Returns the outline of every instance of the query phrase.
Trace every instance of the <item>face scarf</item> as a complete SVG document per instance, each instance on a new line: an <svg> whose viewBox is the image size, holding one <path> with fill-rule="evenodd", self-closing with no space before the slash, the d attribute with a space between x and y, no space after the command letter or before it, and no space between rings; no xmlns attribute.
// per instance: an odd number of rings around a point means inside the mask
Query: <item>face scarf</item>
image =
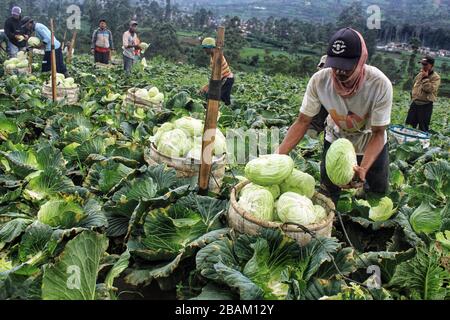
<svg viewBox="0 0 450 320"><path fill-rule="evenodd" d="M351 29L356 32L360 38L362 51L361 56L358 63L350 76L347 80L343 81L339 80L336 73L335 69L332 70L332 77L335 89L339 96L343 98L349 98L355 95L358 91L363 85L365 80L365 65L368 59L368 53L365 41L362 36L358 31Z"/></svg>

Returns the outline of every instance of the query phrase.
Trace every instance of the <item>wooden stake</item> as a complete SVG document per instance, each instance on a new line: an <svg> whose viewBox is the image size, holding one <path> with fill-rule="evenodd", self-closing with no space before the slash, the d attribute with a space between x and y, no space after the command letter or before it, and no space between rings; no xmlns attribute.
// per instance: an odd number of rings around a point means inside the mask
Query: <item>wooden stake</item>
<svg viewBox="0 0 450 320"><path fill-rule="evenodd" d="M66 38L67 34L67 30L64 32L63 41L61 45L61 49L64 50L65 46Z"/></svg>
<svg viewBox="0 0 450 320"><path fill-rule="evenodd" d="M54 30L54 26L53 19L50 19L51 29L51 68L52 88L52 98L54 103L57 99L56 82L56 77L57 69L56 64L55 43Z"/></svg>
<svg viewBox="0 0 450 320"><path fill-rule="evenodd" d="M212 166L213 154L219 109L221 84L223 52L225 29L224 27L218 27L218 34L216 44L216 48L213 49L213 59L212 76L209 88L211 94L215 90L214 86L218 86L218 94L214 94L214 97L209 96L203 137L201 163L199 175L199 193L204 196L208 193L210 177Z"/></svg>
<svg viewBox="0 0 450 320"><path fill-rule="evenodd" d="M73 55L73 50L75 46L75 42L77 35L77 30L75 30L73 34L72 39L67 49L68 49L67 63L70 64L71 64Z"/></svg>

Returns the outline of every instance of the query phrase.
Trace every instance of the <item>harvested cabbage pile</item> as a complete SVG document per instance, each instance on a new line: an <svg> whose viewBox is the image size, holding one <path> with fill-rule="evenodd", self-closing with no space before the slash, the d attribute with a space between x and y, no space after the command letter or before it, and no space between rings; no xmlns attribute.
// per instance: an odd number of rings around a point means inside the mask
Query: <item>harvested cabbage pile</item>
<svg viewBox="0 0 450 320"><path fill-rule="evenodd" d="M4 62L4 67L5 71L13 71L17 69L21 69L29 67L28 66L28 61L26 53L25 53L21 51L17 54L17 58L12 58Z"/></svg>
<svg viewBox="0 0 450 320"><path fill-rule="evenodd" d="M68 89L73 89L78 87L78 86L75 82L74 78L70 77L69 78L65 78L64 74L57 73L56 76L56 84L57 88ZM50 78L48 82L46 84L47 86L51 86L52 82L52 79L50 75Z"/></svg>
<svg viewBox="0 0 450 320"><path fill-rule="evenodd" d="M203 130L204 126L203 121L190 117L184 117L171 122L165 123L155 130L154 135L151 139L159 152L166 156L173 158L185 158L200 161L201 159ZM226 142L226 138L219 129L217 129L215 139L213 156L220 157L227 152Z"/></svg>
<svg viewBox="0 0 450 320"><path fill-rule="evenodd" d="M315 205L312 200L315 193L316 180L310 175L294 168L294 162L290 157L282 155L267 155L251 161L246 165L245 172L246 178L251 181L240 191L238 204L245 210L257 218L266 221L300 224L306 226L319 223L327 219L328 215L325 209L319 205Z"/></svg>
<svg viewBox="0 0 450 320"><path fill-rule="evenodd" d="M135 96L141 99L149 102L152 104L157 105L161 104L164 100L165 97L163 93L161 93L157 87L153 87L149 90L145 89L146 88L141 89L137 89L135 93Z"/></svg>

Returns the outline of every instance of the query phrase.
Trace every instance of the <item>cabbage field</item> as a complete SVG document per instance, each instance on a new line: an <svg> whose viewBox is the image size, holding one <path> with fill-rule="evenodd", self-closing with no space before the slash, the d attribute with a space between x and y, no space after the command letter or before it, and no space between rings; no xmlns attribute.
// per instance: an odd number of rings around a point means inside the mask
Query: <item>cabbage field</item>
<svg viewBox="0 0 450 320"><path fill-rule="evenodd" d="M450 163L450 100L443 98L436 104L432 127L434 131L430 147L424 150L419 143L400 144L390 139L390 189L387 199L361 199L355 190L345 191L340 198L331 238L315 237L307 246L301 246L278 230L266 230L257 235L237 235L226 223L231 190L245 176L258 176L260 185L274 177L262 178L265 167L245 167L252 158L228 165L219 195L199 196L194 179L177 178L175 170L162 165L149 165L147 160L151 140L159 127L170 121L179 120L170 130L183 127L185 117L205 119L204 98L198 92L210 76L209 70L158 59L147 61L147 66L137 65L132 76L128 78L120 68L95 69L89 56L78 56L69 68L71 79L61 79L61 85L78 85L81 91L79 104L54 103L42 97L41 89L50 76L36 71L33 75L1 76L0 84L0 299L49 300L185 299L254 300L258 299L281 300L441 300L450 298ZM281 128L281 138L296 117L308 79L301 80L284 76L268 76L261 73L237 73L232 105L220 109L219 127L224 135L231 129L255 130L276 127ZM294 172L296 176L282 186L288 197L280 198L277 204L282 216L289 215L285 208L290 201L296 206L299 192L314 193L311 187L300 185L295 181L314 178L318 191L323 140L321 135L318 139L306 137L291 155L296 171L291 166L285 178ZM122 103L129 88L158 87L158 102L164 98L162 111L149 111L140 106ZM198 151L199 141L185 147L184 131L176 133L180 144L166 145L170 138L163 130L158 138L158 149L169 149L181 156ZM409 93L396 89L392 123L403 124L409 104ZM250 193L272 197L274 190L255 188ZM248 140L245 150L253 147Z"/></svg>

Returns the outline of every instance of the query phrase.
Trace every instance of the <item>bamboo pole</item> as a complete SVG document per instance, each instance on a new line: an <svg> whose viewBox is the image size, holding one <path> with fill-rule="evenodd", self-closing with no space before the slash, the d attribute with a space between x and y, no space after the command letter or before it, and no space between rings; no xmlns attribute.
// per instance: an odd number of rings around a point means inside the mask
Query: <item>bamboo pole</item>
<svg viewBox="0 0 450 320"><path fill-rule="evenodd" d="M65 46L66 38L67 34L67 30L64 32L63 41L61 45L61 49L64 50Z"/></svg>
<svg viewBox="0 0 450 320"><path fill-rule="evenodd" d="M221 82L223 51L225 31L225 27L219 27L217 34L216 48L213 49L213 59L212 76L209 87L208 101L203 138L202 149L201 163L199 175L199 193L202 195L207 195L209 187L210 175L212 168L213 153L218 119L221 87L222 86Z"/></svg>
<svg viewBox="0 0 450 320"><path fill-rule="evenodd" d="M29 72L32 73L33 69L32 71L33 57L33 49L31 48L28 52L28 62Z"/></svg>
<svg viewBox="0 0 450 320"><path fill-rule="evenodd" d="M73 34L72 39L67 49L68 49L67 63L70 64L71 64L73 55L73 51L75 46L75 43L77 35L77 30L75 30Z"/></svg>
<svg viewBox="0 0 450 320"><path fill-rule="evenodd" d="M57 99L56 82L56 75L57 71L56 62L55 45L54 28L54 24L53 19L50 20L51 28L51 68L52 88L52 98L54 103Z"/></svg>

